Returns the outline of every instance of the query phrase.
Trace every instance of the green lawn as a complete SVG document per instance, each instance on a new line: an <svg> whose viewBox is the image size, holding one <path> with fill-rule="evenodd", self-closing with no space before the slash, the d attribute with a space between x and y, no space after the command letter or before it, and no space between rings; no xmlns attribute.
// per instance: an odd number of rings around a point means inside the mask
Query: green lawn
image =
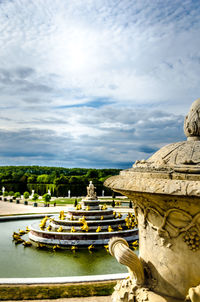
<svg viewBox="0 0 200 302"><path fill-rule="evenodd" d="M77 199L77 202L79 202L83 199L82 198L57 198L50 201L50 205L54 205L52 204L56 203L56 205L60 205L71 204L73 205L75 201L75 199ZM113 198L105 198L107 197L102 198L100 197L99 199L100 203L111 205ZM122 203L128 203L129 201L129 199L128 198L122 199L118 198L114 198L116 205L120 205ZM44 200L40 199L36 201L36 202L40 204L44 204L45 203ZM29 198L29 203L34 203L34 201L30 199Z"/></svg>

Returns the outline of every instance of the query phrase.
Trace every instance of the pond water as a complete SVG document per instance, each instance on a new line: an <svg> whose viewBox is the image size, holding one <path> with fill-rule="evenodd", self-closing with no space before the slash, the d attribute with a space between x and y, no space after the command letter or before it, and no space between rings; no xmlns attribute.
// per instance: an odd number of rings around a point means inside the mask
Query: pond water
<svg viewBox="0 0 200 302"><path fill-rule="evenodd" d="M28 220L20 220L16 221L0 222L0 278L12 278L41 277L54 277L71 276L94 275L122 273L126 273L128 268L118 263L116 259L109 254L104 247L96 249L91 253L86 249L79 249L74 253L70 250L60 250L56 251L45 249L45 250L34 247L25 247L21 244L16 245L12 238L13 231L18 232L20 228L25 230L25 227L37 221L29 218ZM26 235L21 238L28 239L27 235Z"/></svg>

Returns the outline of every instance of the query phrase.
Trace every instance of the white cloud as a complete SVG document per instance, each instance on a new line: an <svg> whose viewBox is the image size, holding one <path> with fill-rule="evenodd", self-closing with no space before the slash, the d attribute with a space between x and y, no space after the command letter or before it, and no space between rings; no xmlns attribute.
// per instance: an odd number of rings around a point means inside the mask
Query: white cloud
<svg viewBox="0 0 200 302"><path fill-rule="evenodd" d="M58 0L14 0L16 1L0 1L0 129L12 131L25 131L26 128L45 131L53 131L58 139L69 134L75 145L80 148L80 152L73 150L74 154L89 154L84 148L83 135L91 139L91 145L99 145L90 151L93 157L96 151L98 160L104 153L108 155L108 161L120 162L131 158L132 151L127 148L133 148L128 139L137 139L138 148L134 147L134 157L148 154L140 150L150 150L150 145L157 147L173 138L166 126L165 133L170 138L163 141L157 124L174 123L175 127L180 124L178 114L186 114L192 101L200 96L199 74L200 57L199 20L200 7L193 1L188 0L178 1L145 1L83 0L62 1ZM124 151L120 148L121 153L110 157L107 151L111 148L109 141L118 136L126 147ZM164 113L161 119L157 116L149 117L149 112L154 112L158 109ZM153 140L148 140L148 148L144 147L143 138L146 142L145 134ZM174 131L173 139L180 137L180 130ZM157 130L157 139L148 133ZM102 147L97 143L105 137L105 141ZM173 118L167 113L174 113ZM147 114L147 121L143 118ZM118 148L116 143L113 148Z"/></svg>
<svg viewBox="0 0 200 302"><path fill-rule="evenodd" d="M5 130L0 131L1 146L0 157L1 163L6 162L19 164L26 163L49 165L60 165L73 167L77 166L86 167L130 167L136 159L148 158L154 152L164 145L178 140L179 141L184 139L182 127L183 123L183 117L181 116L167 114L161 111L149 111L143 112L141 109L136 111L131 108L127 111L126 109L108 106L105 106L97 109L84 107L69 110L65 110L61 113L56 112L54 116L29 122L29 127L24 123L9 131ZM64 118L67 112L68 118ZM3 120L4 124L7 121Z"/></svg>

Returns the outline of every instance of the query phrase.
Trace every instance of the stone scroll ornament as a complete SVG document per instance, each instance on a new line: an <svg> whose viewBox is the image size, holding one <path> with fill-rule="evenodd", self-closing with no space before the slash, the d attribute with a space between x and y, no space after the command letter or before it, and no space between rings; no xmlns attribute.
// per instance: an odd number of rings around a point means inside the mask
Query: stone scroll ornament
<svg viewBox="0 0 200 302"><path fill-rule="evenodd" d="M200 302L200 285L198 285L198 286L190 288L188 292L188 294L185 300L186 301L196 302Z"/></svg>
<svg viewBox="0 0 200 302"><path fill-rule="evenodd" d="M112 237L109 243L109 251L111 255L115 257L120 264L127 266L129 272L129 276L125 280L119 281L115 287L115 291L112 296L112 301L116 302L121 301L125 301L130 302L134 301L137 294L138 290L141 291L141 287L143 286L145 281L143 264L137 255L130 249L128 244L126 240L122 238L116 237ZM144 293L146 300L147 296L146 293L142 290Z"/></svg>
<svg viewBox="0 0 200 302"><path fill-rule="evenodd" d="M193 216L189 214L185 211L177 208L172 208L167 211L163 211L159 208L148 207L143 209L144 215L144 226L146 226L148 221L155 228L156 228L159 236L167 241L167 239L177 238L179 235L183 234L183 239L190 249L195 252L200 249L200 212Z"/></svg>

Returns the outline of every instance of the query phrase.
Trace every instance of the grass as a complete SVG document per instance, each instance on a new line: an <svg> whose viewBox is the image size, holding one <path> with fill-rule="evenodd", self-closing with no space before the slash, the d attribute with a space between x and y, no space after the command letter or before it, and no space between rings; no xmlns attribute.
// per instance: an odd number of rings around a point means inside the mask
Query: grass
<svg viewBox="0 0 200 302"><path fill-rule="evenodd" d="M77 199L77 202L79 202L83 199L82 198L70 198L60 197L62 198L57 198L50 200L49 204L51 205L55 205L53 204L56 203L56 205L66 205L71 204L69 205L74 205L75 199ZM130 200L127 198L120 198L102 197L97 198L99 199L100 204L105 203L103 204L111 205L112 201L114 200L116 204L117 205L121 205L121 203L128 203ZM39 199L35 201L31 199L29 199L27 200L29 205L35 203L41 204L45 204L44 200L40 199ZM83 198L84 200L84 197ZM22 204L22 201L21 202Z"/></svg>

